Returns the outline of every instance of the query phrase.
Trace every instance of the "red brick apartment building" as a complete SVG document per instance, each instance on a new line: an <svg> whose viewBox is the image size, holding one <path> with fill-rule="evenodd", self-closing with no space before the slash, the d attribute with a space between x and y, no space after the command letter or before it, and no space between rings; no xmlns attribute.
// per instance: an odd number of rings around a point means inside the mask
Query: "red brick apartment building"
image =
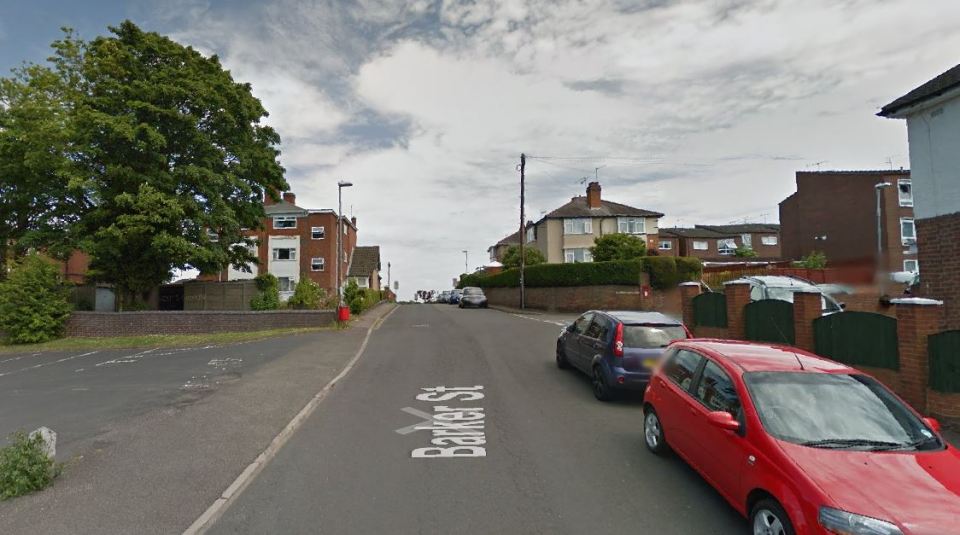
<svg viewBox="0 0 960 535"><path fill-rule="evenodd" d="M750 259L758 261L769 260L779 260L781 256L780 237L780 228L778 224L755 223L747 223L735 225L697 225L692 228L660 228L658 254L666 256L690 256L706 261L726 262L743 260L735 257L737 248L743 246L753 249L757 256Z"/></svg>
<svg viewBox="0 0 960 535"><path fill-rule="evenodd" d="M889 184L879 189L881 200L880 214L882 239L881 268L890 271L918 271L917 243L914 219L911 176L908 170L865 170L861 171L821 171L796 173L797 191L779 203L783 260L797 260L814 251L822 251L832 264L873 265L877 263L877 184Z"/></svg>

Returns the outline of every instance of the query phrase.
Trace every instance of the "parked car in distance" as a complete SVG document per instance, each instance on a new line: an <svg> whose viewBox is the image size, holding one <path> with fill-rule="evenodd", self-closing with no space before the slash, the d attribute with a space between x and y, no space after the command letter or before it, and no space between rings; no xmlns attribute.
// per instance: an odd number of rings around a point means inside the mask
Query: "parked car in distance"
<svg viewBox="0 0 960 535"><path fill-rule="evenodd" d="M751 287L750 296L752 301L767 299L776 299L792 303L794 299L794 293L801 292L821 293L822 314L826 315L842 311L845 306L826 293L819 287L809 282L797 278L785 276L748 276L729 282L748 283Z"/></svg>
<svg viewBox="0 0 960 535"><path fill-rule="evenodd" d="M462 289L456 289L451 291L447 303L450 304L459 304L462 296Z"/></svg>
<svg viewBox="0 0 960 535"><path fill-rule="evenodd" d="M672 449L710 483L737 511L749 518L750 533L788 535L836 534L903 535L960 534L960 453L941 438L937 421L919 415L877 380L851 367L790 347L734 341L688 340L671 345L645 392L643 432L647 448L658 455Z"/></svg>
<svg viewBox="0 0 960 535"><path fill-rule="evenodd" d="M488 302L486 297L482 289L478 287L467 287L464 288L460 299L459 306L461 308L475 307L476 308L487 308Z"/></svg>
<svg viewBox="0 0 960 535"><path fill-rule="evenodd" d="M601 401L612 400L619 392L630 390L643 391L665 348L673 341L691 338L690 333L680 321L658 312L609 311L590 311L585 313L563 330L557 340L556 355L557 366L562 369L572 367L586 374L592 379L594 396Z"/></svg>
<svg viewBox="0 0 960 535"><path fill-rule="evenodd" d="M437 303L441 303L444 304L449 303L450 296L451 292L449 291L442 291L439 295L436 300Z"/></svg>

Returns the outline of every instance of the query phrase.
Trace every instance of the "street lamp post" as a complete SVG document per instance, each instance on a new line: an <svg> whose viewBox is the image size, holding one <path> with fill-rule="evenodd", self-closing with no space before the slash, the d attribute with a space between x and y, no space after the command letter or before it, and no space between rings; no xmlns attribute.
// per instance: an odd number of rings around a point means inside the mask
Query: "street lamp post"
<svg viewBox="0 0 960 535"><path fill-rule="evenodd" d="M338 181L338 206L337 245L337 270L336 268L338 302L339 306L343 307L342 278L341 272L343 260L341 256L343 251L342 238L343 234L342 207L342 189L345 187L350 187L354 185L348 181Z"/></svg>
<svg viewBox="0 0 960 535"><path fill-rule="evenodd" d="M465 269L464 273L469 275L468 260L468 251L466 250L461 251L464 253L465 257Z"/></svg>
<svg viewBox="0 0 960 535"><path fill-rule="evenodd" d="M877 256L876 265L880 292L881 296L885 294L885 282L883 274L882 245L882 190L893 185L889 182L880 182L875 184L876 200L876 213L877 235Z"/></svg>

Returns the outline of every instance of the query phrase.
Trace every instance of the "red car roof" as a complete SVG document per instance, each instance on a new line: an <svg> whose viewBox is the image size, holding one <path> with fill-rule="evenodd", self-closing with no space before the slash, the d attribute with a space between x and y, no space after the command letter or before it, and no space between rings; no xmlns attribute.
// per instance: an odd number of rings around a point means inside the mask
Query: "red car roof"
<svg viewBox="0 0 960 535"><path fill-rule="evenodd" d="M710 339L688 339L677 344L701 349L705 352L719 355L745 372L760 371L810 371L826 373L858 373L854 368L790 346L742 341Z"/></svg>

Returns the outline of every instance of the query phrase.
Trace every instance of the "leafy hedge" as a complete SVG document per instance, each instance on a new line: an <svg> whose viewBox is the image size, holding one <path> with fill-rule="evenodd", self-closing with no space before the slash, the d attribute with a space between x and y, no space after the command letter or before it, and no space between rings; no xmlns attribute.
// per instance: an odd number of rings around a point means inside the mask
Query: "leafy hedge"
<svg viewBox="0 0 960 535"><path fill-rule="evenodd" d="M19 344L43 342L60 336L72 308L69 302L69 289L65 284L57 266L47 259L35 254L31 254L14 264L6 279L0 282L0 331L4 331L10 342Z"/></svg>
<svg viewBox="0 0 960 535"><path fill-rule="evenodd" d="M350 280L344 290L344 300L349 307L352 314L358 315L378 304L381 300L385 299L385 292L367 288L359 288L355 281Z"/></svg>
<svg viewBox="0 0 960 535"><path fill-rule="evenodd" d="M639 285L641 272L650 273L651 284L654 288L661 289L670 288L683 281L699 280L702 268L700 261L694 258L680 258L657 256L630 260L584 263L544 264L527 267L525 271L525 286L530 287L556 287L602 285ZM509 269L493 275L474 274L462 275L458 287L474 286L483 287L519 287L519 269Z"/></svg>

